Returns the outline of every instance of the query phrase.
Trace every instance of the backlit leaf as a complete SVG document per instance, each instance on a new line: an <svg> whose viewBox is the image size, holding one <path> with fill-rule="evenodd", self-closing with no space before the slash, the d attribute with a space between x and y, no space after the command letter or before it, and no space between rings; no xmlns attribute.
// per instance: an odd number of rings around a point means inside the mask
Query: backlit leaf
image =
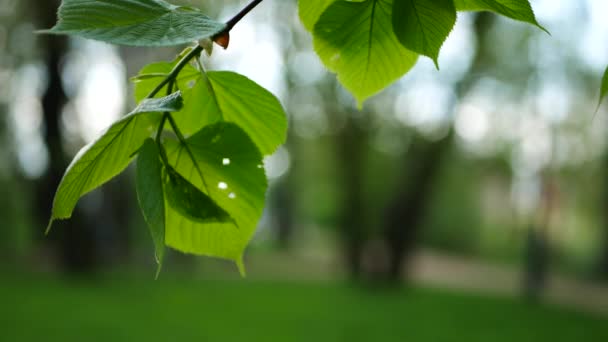
<svg viewBox="0 0 608 342"><path fill-rule="evenodd" d="M599 107L608 95L608 68L607 68L603 76L601 87L599 103L598 104L598 110L599 108Z"/></svg>
<svg viewBox="0 0 608 342"><path fill-rule="evenodd" d="M408 49L417 53L430 57L438 67L438 58L441 47L456 23L456 10L454 6L453 0L394 0L393 27L395 33L403 45Z"/></svg>
<svg viewBox="0 0 608 342"><path fill-rule="evenodd" d="M124 170L132 160L134 154L154 130L160 116L151 114L142 115L146 113L173 111L181 108L181 94L178 92L163 98L144 100L135 110L109 127L110 128L97 139L80 150L66 171L60 183L54 199L51 218L47 232L50 228L53 221L57 219L66 219L70 217L79 198L110 180Z"/></svg>
<svg viewBox="0 0 608 342"><path fill-rule="evenodd" d="M165 203L162 180L162 165L160 158L159 150L155 141L149 138L145 141L138 154L137 160L136 179L136 186L139 205L145 220L149 228L155 247L155 255L158 266L158 271L160 271L164 255L165 243Z"/></svg>
<svg viewBox="0 0 608 342"><path fill-rule="evenodd" d="M254 233L258 222L262 214L267 183L264 172L262 156L255 145L245 132L234 124L221 122L206 127L186 140L187 147L174 140L169 140L165 142L170 163L176 171L213 200L233 218L235 223L203 223L192 221L171 208L167 208L167 221L166 244L183 252L229 259L235 261L242 271L242 255L244 250ZM194 160L190 157L188 150L192 153Z"/></svg>
<svg viewBox="0 0 608 342"><path fill-rule="evenodd" d="M458 11L491 11L515 20L529 23L538 27L545 31L547 31L538 23L533 10L528 0L453 0Z"/></svg>
<svg viewBox="0 0 608 342"><path fill-rule="evenodd" d="M172 62L161 62L149 64L141 69L138 75L131 79L135 86L134 89L134 93L136 102L139 102L147 97L150 93L172 70L177 62L178 61ZM182 92L182 96L186 105L189 101L189 89L193 87L195 83L201 76L200 72L190 64L187 64L181 71L176 80L176 87ZM166 85L158 93L155 97L161 97L166 95Z"/></svg>
<svg viewBox="0 0 608 342"><path fill-rule="evenodd" d="M393 32L392 16L393 12L393 0L367 0L360 2L338 1L331 3L314 26L314 45L317 53L328 68L337 74L339 80L356 98L360 107L364 100L380 91L407 73L416 63L418 54L408 50L401 44Z"/></svg>
<svg viewBox="0 0 608 342"><path fill-rule="evenodd" d="M331 3L337 0L298 0L298 4L299 16L301 21L304 26L308 31L312 32L316 23L319 19L321 15L327 8Z"/></svg>
<svg viewBox="0 0 608 342"><path fill-rule="evenodd" d="M166 166L163 180L166 197L168 202L171 206L171 208L186 218L199 223L233 223L233 219L208 196L188 181L170 166Z"/></svg>
<svg viewBox="0 0 608 342"><path fill-rule="evenodd" d="M211 124L220 121L231 122L236 124L248 134L261 152L265 155L271 154L285 141L287 128L287 121L285 112L279 100L270 92L246 77L233 72L207 72L196 84L192 90L192 100L186 103L183 110L174 117L185 134L189 135L199 130L205 125Z"/></svg>
<svg viewBox="0 0 608 342"><path fill-rule="evenodd" d="M192 7L176 6L161 0L63 0L58 12L58 23L52 28L41 33L66 34L73 35L120 45L158 47L180 45L212 37L226 28L225 24L213 20Z"/></svg>

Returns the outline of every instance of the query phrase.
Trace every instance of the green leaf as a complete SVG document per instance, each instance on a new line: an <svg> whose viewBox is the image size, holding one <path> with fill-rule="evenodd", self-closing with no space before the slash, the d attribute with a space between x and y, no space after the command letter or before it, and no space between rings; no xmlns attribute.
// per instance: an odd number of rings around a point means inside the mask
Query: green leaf
<svg viewBox="0 0 608 342"><path fill-rule="evenodd" d="M184 108L178 113L174 117L183 133L188 136L200 130L203 126L220 121L235 122L249 134L263 154L271 154L285 141L287 128L287 120L285 112L280 102L273 94L246 77L232 72L209 72L204 74L188 63L177 77L177 86L182 92L184 100ZM141 70L138 77L134 79L136 100L144 99L173 68L176 62L162 62L148 65ZM167 92L165 87L159 93Z"/></svg>
<svg viewBox="0 0 608 342"><path fill-rule="evenodd" d="M174 166L175 170L212 199L232 217L235 223L201 223L190 220L171 208L167 208L167 219L166 244L183 252L235 260L242 271L242 255L244 250L254 233L258 222L262 214L267 183L264 172L262 155L246 133L236 125L223 122L207 126L186 140L186 146L172 139L165 142L170 164Z"/></svg>
<svg viewBox="0 0 608 342"><path fill-rule="evenodd" d="M319 19L321 15L327 8L331 4L337 0L299 0L298 3L299 16L302 23L307 30L311 32L313 31L315 25Z"/></svg>
<svg viewBox="0 0 608 342"><path fill-rule="evenodd" d="M152 119L143 113L174 111L181 108L181 94L178 92L163 98L145 100L132 112L120 120L111 125L108 130L97 139L80 150L66 171L60 183L54 199L51 218L47 230L47 234L54 220L59 219L66 219L70 217L79 198L108 181L123 171L131 161L135 152L139 149L154 129L161 115L152 115Z"/></svg>
<svg viewBox="0 0 608 342"><path fill-rule="evenodd" d="M153 139L148 138L145 141L138 154L137 160L136 181L136 186L139 205L150 231L155 247L155 253L156 261L158 265L157 276L161 269L164 256L165 242L165 203L162 180L162 165L159 152L157 145Z"/></svg>
<svg viewBox="0 0 608 342"><path fill-rule="evenodd" d="M608 67L604 73L601 86L600 97L597 110L595 111L597 112L602 103L608 95Z"/></svg>
<svg viewBox="0 0 608 342"><path fill-rule="evenodd" d="M360 107L364 100L380 91L407 73L416 63L418 55L406 49L399 41L393 32L392 18L393 8L393 0L366 0L362 2L337 1L331 4L321 16L314 28L314 45L317 53L328 68L337 74L339 80L356 98Z"/></svg>
<svg viewBox="0 0 608 342"><path fill-rule="evenodd" d="M245 131L264 155L272 154L286 139L287 121L283 107L279 101L273 94L246 77L233 72L223 72L202 73L202 79L198 81L192 90L192 100L186 102L183 110L174 116L183 133L188 135L200 130L203 126L220 121L235 123Z"/></svg>
<svg viewBox="0 0 608 342"><path fill-rule="evenodd" d="M177 60L170 62L160 62L147 65L140 70L139 74L131 79L135 86L134 89L134 94L136 102L139 102L147 97L166 76L166 75L170 73L177 63ZM182 91L182 96L185 103L189 103L189 89L191 89L197 80L201 78L200 72L190 64L187 64L181 71L176 79L176 85L178 89ZM163 97L166 93L166 85L158 93L155 97Z"/></svg>
<svg viewBox="0 0 608 342"><path fill-rule="evenodd" d="M224 30L226 25L211 19L195 8L173 5L161 0L63 0L58 12L58 22L52 29L39 32L45 33L73 35L120 45L156 47L180 45L212 37Z"/></svg>
<svg viewBox="0 0 608 342"><path fill-rule="evenodd" d="M183 177L170 166L165 166L166 173L163 181L167 200L173 209L186 218L199 223L234 223L230 215L221 208L209 197Z"/></svg>
<svg viewBox="0 0 608 342"><path fill-rule="evenodd" d="M407 49L429 57L433 60L438 68L438 58L441 47L447 38L456 23L456 11L453 0L394 0L393 21L393 28L395 33L400 41Z"/></svg>
<svg viewBox="0 0 608 342"><path fill-rule="evenodd" d="M547 32L549 32L538 23L531 5L528 0L456 0L454 1L457 11L491 11L502 15L512 19L532 24Z"/></svg>

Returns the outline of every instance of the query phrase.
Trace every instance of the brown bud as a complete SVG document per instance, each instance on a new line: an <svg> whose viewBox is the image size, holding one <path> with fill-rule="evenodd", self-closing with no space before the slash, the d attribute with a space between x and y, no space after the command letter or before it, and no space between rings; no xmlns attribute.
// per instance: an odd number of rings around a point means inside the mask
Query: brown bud
<svg viewBox="0 0 608 342"><path fill-rule="evenodd" d="M226 32L214 37L214 42L223 48L226 49L228 48L230 40L230 36L229 32Z"/></svg>

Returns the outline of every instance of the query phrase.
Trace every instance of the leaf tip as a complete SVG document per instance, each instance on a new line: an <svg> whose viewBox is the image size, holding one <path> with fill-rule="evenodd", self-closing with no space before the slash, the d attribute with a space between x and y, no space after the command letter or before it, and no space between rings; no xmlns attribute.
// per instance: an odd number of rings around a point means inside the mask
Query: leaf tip
<svg viewBox="0 0 608 342"><path fill-rule="evenodd" d="M161 261L157 259L157 268L155 276L155 280L158 280L162 269L162 261Z"/></svg>
<svg viewBox="0 0 608 342"><path fill-rule="evenodd" d="M34 33L37 34L51 34L53 33L52 29L42 29L40 30L35 30Z"/></svg>
<svg viewBox="0 0 608 342"><path fill-rule="evenodd" d="M595 118L600 110L603 103L604 97L601 97L599 100L595 110L593 113L592 120L593 122L595 119Z"/></svg>
<svg viewBox="0 0 608 342"><path fill-rule="evenodd" d="M164 255L165 253L164 248L164 244L156 248L155 255L155 259L157 266L157 268L155 276L155 280L159 280L158 279L162 270Z"/></svg>
<svg viewBox="0 0 608 342"><path fill-rule="evenodd" d="M242 278L245 278L246 276L246 271L242 256L235 260L236 265Z"/></svg>
<svg viewBox="0 0 608 342"><path fill-rule="evenodd" d="M552 36L552 34L543 26L539 24L541 23L536 22L536 26L550 36Z"/></svg>
<svg viewBox="0 0 608 342"><path fill-rule="evenodd" d="M51 230L52 226L54 222L54 218L51 218L49 221L49 222L45 230L44 236L48 236Z"/></svg>
<svg viewBox="0 0 608 342"><path fill-rule="evenodd" d="M356 98L356 106L357 110L362 111L363 109L364 102L366 101L366 98Z"/></svg>
<svg viewBox="0 0 608 342"><path fill-rule="evenodd" d="M437 70L440 70L438 59L438 55L436 55L431 57Z"/></svg>

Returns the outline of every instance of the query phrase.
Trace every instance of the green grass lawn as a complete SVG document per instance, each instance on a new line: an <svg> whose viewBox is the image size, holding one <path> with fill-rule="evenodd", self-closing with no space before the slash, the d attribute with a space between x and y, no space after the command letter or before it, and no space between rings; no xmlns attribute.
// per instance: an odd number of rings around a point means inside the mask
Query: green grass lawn
<svg viewBox="0 0 608 342"><path fill-rule="evenodd" d="M516 300L496 298L431 289L422 289L373 291L339 284L304 284L250 280L196 280L165 273L159 281L143 277L125 277L108 280L70 282L40 277L0 276L0 341L307 341L464 341L468 342L537 341L608 341L608 320L567 310L527 304Z"/></svg>

